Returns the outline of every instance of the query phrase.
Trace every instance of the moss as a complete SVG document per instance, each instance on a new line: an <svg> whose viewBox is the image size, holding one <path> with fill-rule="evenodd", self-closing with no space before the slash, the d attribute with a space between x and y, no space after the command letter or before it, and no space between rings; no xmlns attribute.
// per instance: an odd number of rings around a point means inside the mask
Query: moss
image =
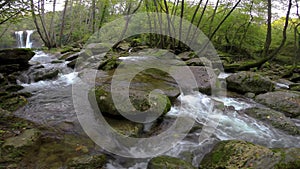
<svg viewBox="0 0 300 169"><path fill-rule="evenodd" d="M143 124L137 123L135 123L126 119L120 119L106 118L107 123L114 129L119 133L125 136L135 137L139 137L142 132L143 128Z"/></svg>
<svg viewBox="0 0 300 169"><path fill-rule="evenodd" d="M300 160L296 160L298 161L293 161L286 163L280 163L275 166L275 169L299 169L300 167Z"/></svg>
<svg viewBox="0 0 300 169"><path fill-rule="evenodd" d="M151 159L148 164L147 169L163 169L161 168L168 169L173 169L177 168L184 169L196 169L191 164L185 161L174 157L166 156L159 156Z"/></svg>
<svg viewBox="0 0 300 169"><path fill-rule="evenodd" d="M141 93L137 92L132 92L129 97L132 104L138 111L143 111L147 110L151 107L153 106L153 113L160 113L159 110L154 109L157 108L155 107L160 108L160 106L164 106L163 114L165 114L170 110L171 106L171 102L168 97L164 95L159 93L155 93L151 99L153 101L149 103L148 98L149 96L144 92ZM90 90L89 95L90 102L92 102L92 94L94 93L96 98L97 106L99 107L101 112L106 114L109 115L115 115L120 116L119 112L118 111L114 105L114 103L112 99L111 93L106 91L103 87L97 87L94 89ZM137 113L137 111L133 111L132 114ZM166 104L164 105L161 104L165 102Z"/></svg>
<svg viewBox="0 0 300 169"><path fill-rule="evenodd" d="M108 59L99 65L98 69L105 70L103 71L107 71L117 68L120 63L120 61L119 61L117 56L115 56L113 57L109 59Z"/></svg>
<svg viewBox="0 0 300 169"><path fill-rule="evenodd" d="M223 141L218 143L209 154L206 155L201 162L200 168L206 168L210 169L215 168L249 168L253 167L254 168L266 166L270 167L276 164L279 160L279 155L273 152L267 148L253 144L248 142L235 140L231 140L229 141Z"/></svg>
<svg viewBox="0 0 300 169"><path fill-rule="evenodd" d="M2 96L0 103L0 108L10 111L15 111L21 107L22 107L27 104L27 99L25 97L21 96L17 96L13 97L9 97L3 98Z"/></svg>
<svg viewBox="0 0 300 169"><path fill-rule="evenodd" d="M6 87L5 91L10 92L16 92L23 89L24 87L20 85L10 85Z"/></svg>
<svg viewBox="0 0 300 169"><path fill-rule="evenodd" d="M54 60L50 62L52 63L50 64L54 64L63 63L65 61L59 60Z"/></svg>
<svg viewBox="0 0 300 169"><path fill-rule="evenodd" d="M95 155L93 156L88 156L76 157L72 159L69 161L68 166L75 169L90 169L101 168L105 165L106 161L106 156L104 155Z"/></svg>

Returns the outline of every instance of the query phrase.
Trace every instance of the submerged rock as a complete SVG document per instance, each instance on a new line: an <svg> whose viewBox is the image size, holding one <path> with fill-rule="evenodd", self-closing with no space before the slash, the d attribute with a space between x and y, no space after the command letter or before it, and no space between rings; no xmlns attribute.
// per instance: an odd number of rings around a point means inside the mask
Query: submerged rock
<svg viewBox="0 0 300 169"><path fill-rule="evenodd" d="M243 111L243 112L248 115L255 118L267 123L275 127L276 128L286 132L289 134L293 135L297 135L300 134L300 131L298 127L288 118L282 113L279 112L271 109L263 108L249 108Z"/></svg>
<svg viewBox="0 0 300 169"><path fill-rule="evenodd" d="M227 86L228 89L243 94L249 92L257 94L269 92L274 90L274 86L273 82L269 79L262 76L256 73L243 71L244 72L241 72L235 73L226 78Z"/></svg>
<svg viewBox="0 0 300 169"><path fill-rule="evenodd" d="M178 158L167 156L159 156L151 159L148 164L147 169L195 169L195 167L191 166L193 165L185 161Z"/></svg>
<svg viewBox="0 0 300 169"><path fill-rule="evenodd" d="M59 72L59 70L55 69L49 69L51 70L43 69L42 70L38 70L40 71L34 73L33 75L34 79L35 82L43 80L52 79L56 77L57 77L57 76Z"/></svg>
<svg viewBox="0 0 300 169"><path fill-rule="evenodd" d="M288 117L292 117L294 118L300 116L300 93L296 92L284 91L274 91L276 92L271 92L263 94L256 96L255 101L256 101L269 107L275 110L282 112Z"/></svg>

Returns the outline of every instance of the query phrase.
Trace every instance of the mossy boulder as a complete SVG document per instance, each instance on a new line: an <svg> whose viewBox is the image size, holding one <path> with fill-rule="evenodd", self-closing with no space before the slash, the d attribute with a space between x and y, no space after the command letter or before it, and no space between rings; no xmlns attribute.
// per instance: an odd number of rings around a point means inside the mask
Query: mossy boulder
<svg viewBox="0 0 300 169"><path fill-rule="evenodd" d="M227 86L227 87L229 90L244 94L248 92L254 93L257 94L269 92L274 90L274 86L273 82L269 79L262 76L256 73L243 71L241 72L235 73L226 78Z"/></svg>
<svg viewBox="0 0 300 169"><path fill-rule="evenodd" d="M0 50L0 63L3 64L19 64L23 66L26 65L28 65L28 61L36 54L30 49L17 48L15 49L4 49Z"/></svg>
<svg viewBox="0 0 300 169"><path fill-rule="evenodd" d="M90 43L86 45L85 49L86 51L90 51L92 55L96 55L107 52L110 50L113 45L114 44L104 43Z"/></svg>
<svg viewBox="0 0 300 169"><path fill-rule="evenodd" d="M98 155L94 155L92 156L86 155L72 158L68 163L68 167L72 168L73 169L91 169L102 168L106 163L106 156L102 154Z"/></svg>
<svg viewBox="0 0 300 169"><path fill-rule="evenodd" d="M105 119L110 126L119 133L125 136L134 137L139 137L141 134L143 130L143 124L139 123L136 123L126 119L115 119L106 117Z"/></svg>
<svg viewBox="0 0 300 169"><path fill-rule="evenodd" d="M118 57L114 56L114 57L109 58L101 62L99 66L98 67L99 70L109 71L110 70L117 68L120 63L120 59L119 61Z"/></svg>
<svg viewBox="0 0 300 169"><path fill-rule="evenodd" d="M255 101L256 101L269 107L275 110L282 112L288 117L296 117L300 116L300 94L299 92L281 91L273 91L275 92L270 92L256 96Z"/></svg>
<svg viewBox="0 0 300 169"><path fill-rule="evenodd" d="M131 92L130 98L132 103L136 110L132 110L131 112L126 112L130 115L134 115L139 116L141 115L137 113L148 109L152 106L163 106L165 107L163 113L163 114L167 113L170 109L171 107L171 103L169 99L169 98L162 94L158 93L157 92L155 99L151 101L153 102L148 102L148 96L145 92L137 91L133 91L135 92ZM89 92L89 98L91 102L91 100L94 92L96 98L97 104L97 105L100 109L101 112L109 116L121 116L120 112L115 107L109 87L105 87L101 86L103 87L97 87ZM165 99L167 104L165 105L161 105L164 101L161 99ZM158 113L162 113L160 112L151 112L155 114Z"/></svg>
<svg viewBox="0 0 300 169"><path fill-rule="evenodd" d="M195 168L192 164L180 159L174 157L166 156L159 156L151 159L148 164L147 169L195 169Z"/></svg>
<svg viewBox="0 0 300 169"><path fill-rule="evenodd" d="M276 128L286 132L289 134L293 135L297 135L300 134L300 131L298 127L288 118L282 113L279 112L271 109L263 108L249 108L242 111L246 114L257 119L267 123L268 124L273 126Z"/></svg>
<svg viewBox="0 0 300 169"><path fill-rule="evenodd" d="M211 152L206 155L201 162L200 168L204 169L227 168L260 168L269 169L273 168L279 162L281 158L280 153L276 153L269 149L265 147L244 141L234 140L227 141L222 141L216 144Z"/></svg>

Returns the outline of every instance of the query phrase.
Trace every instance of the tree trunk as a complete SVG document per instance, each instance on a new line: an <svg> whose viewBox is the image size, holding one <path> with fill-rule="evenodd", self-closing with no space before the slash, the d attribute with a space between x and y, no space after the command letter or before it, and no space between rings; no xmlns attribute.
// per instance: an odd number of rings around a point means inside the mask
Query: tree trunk
<svg viewBox="0 0 300 169"><path fill-rule="evenodd" d="M268 13L267 26L267 32L264 48L263 53L263 57L267 57L269 53L269 50L272 39L272 20L271 22L272 18L272 9L271 0L268 0L268 6L267 4L268 10L267 8Z"/></svg>
<svg viewBox="0 0 300 169"><path fill-rule="evenodd" d="M62 46L62 42L64 29L65 24L65 20L68 4L68 0L65 0L64 9L62 15L62 17L60 29L59 42L59 46L61 47Z"/></svg>

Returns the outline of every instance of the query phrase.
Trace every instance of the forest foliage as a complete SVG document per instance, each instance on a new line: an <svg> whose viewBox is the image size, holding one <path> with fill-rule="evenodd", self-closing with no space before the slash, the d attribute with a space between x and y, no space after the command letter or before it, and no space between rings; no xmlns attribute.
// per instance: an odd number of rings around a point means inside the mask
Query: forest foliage
<svg viewBox="0 0 300 169"><path fill-rule="evenodd" d="M260 0L152 0L54 0L50 1L44 0L32 0L28 1L18 0L6 0L0 3L1 22L0 27L0 38L1 43L0 47L7 47L15 45L14 31L21 30L32 29L37 30L33 38L49 49L58 47L69 46L77 46L81 47L91 36L106 24L125 15L144 12L148 13L153 12L157 13L158 21L161 13L169 14L168 22L163 24L171 24L164 27L168 30L163 30L157 25L147 23L147 21L141 21L141 23L159 31L164 31L170 33L174 32L179 32L178 38L175 39L157 34L143 34L134 36L129 40L144 45L148 45L153 47L166 48L182 52L189 49L184 44L180 43L181 32L190 30L172 30L172 26L177 28L182 29L181 21L177 23L172 22L172 16L174 15L187 20L200 29L212 42L218 50L228 54L237 54L237 59L248 59L267 58L263 62L270 59L279 54L282 56L287 56L296 62L299 57L299 33L300 17L298 9L298 0L270 0L266 1ZM187 35L193 35L192 31ZM125 25L119 25L121 28Z"/></svg>

